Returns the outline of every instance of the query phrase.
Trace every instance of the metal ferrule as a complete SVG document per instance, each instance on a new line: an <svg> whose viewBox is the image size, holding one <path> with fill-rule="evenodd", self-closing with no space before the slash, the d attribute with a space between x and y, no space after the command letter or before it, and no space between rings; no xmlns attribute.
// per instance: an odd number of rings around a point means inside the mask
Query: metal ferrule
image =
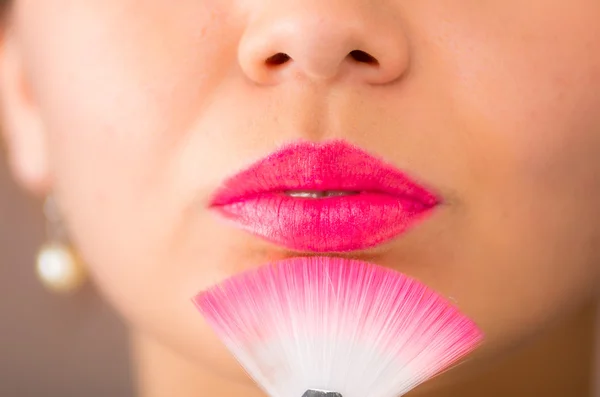
<svg viewBox="0 0 600 397"><path fill-rule="evenodd" d="M304 393L302 397L343 397L340 393L327 391L317 390L311 390L309 389Z"/></svg>

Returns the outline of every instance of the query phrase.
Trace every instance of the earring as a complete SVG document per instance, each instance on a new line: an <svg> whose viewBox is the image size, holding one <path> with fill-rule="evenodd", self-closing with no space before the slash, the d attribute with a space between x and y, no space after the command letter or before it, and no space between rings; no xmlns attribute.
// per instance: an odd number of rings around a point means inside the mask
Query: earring
<svg viewBox="0 0 600 397"><path fill-rule="evenodd" d="M55 202L52 196L48 196L44 204L44 213L46 221L46 232L48 241L41 248L38 253L37 258L36 270L39 279L44 286L51 291L59 293L72 293L79 289L84 283L86 279L86 273L81 262L71 246L68 242L67 234Z"/></svg>

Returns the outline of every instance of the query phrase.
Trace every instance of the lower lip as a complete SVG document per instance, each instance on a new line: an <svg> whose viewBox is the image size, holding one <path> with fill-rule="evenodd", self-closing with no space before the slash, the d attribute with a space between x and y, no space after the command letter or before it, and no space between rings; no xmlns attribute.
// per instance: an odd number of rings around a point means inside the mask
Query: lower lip
<svg viewBox="0 0 600 397"><path fill-rule="evenodd" d="M293 250L321 252L345 252L371 248L392 239L408 230L412 226L423 220L433 207L410 198L404 198L376 192L362 192L356 195L338 196L317 199L292 197L280 192L261 194L241 201L214 208L238 227L274 243Z"/></svg>

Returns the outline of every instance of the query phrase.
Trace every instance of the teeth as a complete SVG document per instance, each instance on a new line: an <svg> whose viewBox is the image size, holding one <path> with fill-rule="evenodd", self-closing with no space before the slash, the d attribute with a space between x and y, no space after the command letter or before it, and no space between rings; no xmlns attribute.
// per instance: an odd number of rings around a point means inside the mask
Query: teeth
<svg viewBox="0 0 600 397"><path fill-rule="evenodd" d="M361 192L355 191L342 191L338 190L316 191L304 191L299 190L295 191L286 191L285 194L291 197L300 198L308 198L315 199L331 197L347 196L359 194Z"/></svg>

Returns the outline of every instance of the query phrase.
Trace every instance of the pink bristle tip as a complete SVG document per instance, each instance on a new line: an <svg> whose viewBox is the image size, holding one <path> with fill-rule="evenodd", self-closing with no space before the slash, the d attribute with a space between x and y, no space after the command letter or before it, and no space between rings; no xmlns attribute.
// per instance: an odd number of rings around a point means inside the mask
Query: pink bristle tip
<svg viewBox="0 0 600 397"><path fill-rule="evenodd" d="M308 389L332 391L347 397L396 397L402 395L456 363L482 343L483 335L477 326L444 298L420 282L395 271L361 261L329 257L302 257L279 261L231 278L195 297L194 302L207 321L253 379L272 397L301 397Z"/></svg>

